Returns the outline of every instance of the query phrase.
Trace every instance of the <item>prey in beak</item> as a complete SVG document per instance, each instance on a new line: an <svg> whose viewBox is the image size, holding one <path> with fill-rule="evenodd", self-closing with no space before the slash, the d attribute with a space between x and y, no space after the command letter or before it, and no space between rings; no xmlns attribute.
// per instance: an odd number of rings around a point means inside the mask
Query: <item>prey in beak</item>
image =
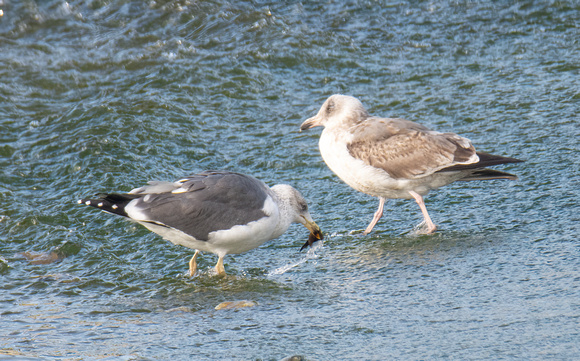
<svg viewBox="0 0 580 361"><path fill-rule="evenodd" d="M319 240L323 240L323 235L320 229L317 224L313 221L311 221L303 217L305 222L304 224L306 227L310 232L308 239L301 248L300 251L301 251L309 246L312 246L312 244Z"/></svg>

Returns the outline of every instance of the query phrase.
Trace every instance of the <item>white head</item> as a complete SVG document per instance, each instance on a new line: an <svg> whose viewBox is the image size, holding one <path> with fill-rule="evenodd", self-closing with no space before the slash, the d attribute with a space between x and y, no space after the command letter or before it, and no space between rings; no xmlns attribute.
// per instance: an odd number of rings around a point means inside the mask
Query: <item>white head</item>
<svg viewBox="0 0 580 361"><path fill-rule="evenodd" d="M300 131L305 130L318 126L323 126L329 128L335 128L342 127L349 128L363 121L370 116L360 101L356 98L346 95L336 94L329 97L324 103L317 114L317 115L304 121L300 127Z"/></svg>
<svg viewBox="0 0 580 361"><path fill-rule="evenodd" d="M322 239L322 234L320 229L309 214L308 206L305 200L298 190L289 185L283 184L279 184L272 187L271 189L277 198L281 221L285 223L282 227L286 230L291 223L301 223L310 231L311 235L316 237L318 239Z"/></svg>

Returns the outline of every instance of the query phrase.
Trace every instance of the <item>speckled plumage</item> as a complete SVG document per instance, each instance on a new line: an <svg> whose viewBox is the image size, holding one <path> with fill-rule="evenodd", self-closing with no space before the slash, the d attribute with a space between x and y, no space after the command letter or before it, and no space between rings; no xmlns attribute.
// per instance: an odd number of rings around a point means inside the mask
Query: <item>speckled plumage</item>
<svg viewBox="0 0 580 361"><path fill-rule="evenodd" d="M315 116L304 121L300 129L305 130L317 126L324 126L319 143L321 155L330 169L352 188L380 198L379 208L364 234L369 233L381 216L384 203L386 198L414 198L420 206L428 228L426 233L432 233L436 228L429 216L424 205L423 198L429 191L459 180L512 179L517 179L515 175L485 168L486 166L507 163L522 162L517 159L498 156L477 152L469 140L456 134L433 131L422 125L404 119L382 118L369 115L359 100L354 97L336 94L328 98Z"/></svg>

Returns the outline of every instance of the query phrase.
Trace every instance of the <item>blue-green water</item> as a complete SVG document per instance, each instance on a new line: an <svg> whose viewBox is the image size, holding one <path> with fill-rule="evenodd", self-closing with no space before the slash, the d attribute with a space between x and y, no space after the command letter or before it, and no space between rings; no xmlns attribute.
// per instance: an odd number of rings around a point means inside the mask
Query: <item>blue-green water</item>
<svg viewBox="0 0 580 361"><path fill-rule="evenodd" d="M62 1L2 0L0 10L0 359L105 359L277 360L297 354L309 360L458 359L577 359L580 354L579 142L580 136L580 5L575 1L440 1L341 1L312 4L307 2L147 1L102 0ZM416 236L410 231L422 219L416 203L391 200L373 234L360 235L370 220L379 202L346 186L323 164L317 148L318 130L298 134L298 128L333 92L358 96L372 114L407 118L441 131L453 131L470 138L479 150L525 159L527 163L500 168L520 175L520 181L456 183L432 193L425 203L441 231L432 236ZM290 183L309 200L312 215L327 235L323 246L305 253L297 252L308 232L296 224L282 237L246 254L226 257L226 279L210 276L217 257L205 254L198 263L204 272L193 280L185 276L191 250L172 245L138 226L77 204L76 199L102 191L125 191L151 180L170 180L205 169L227 169L255 175L269 184ZM250 299L259 305L235 310L214 310L220 302ZM24 256L52 254L58 262L29 260Z"/></svg>

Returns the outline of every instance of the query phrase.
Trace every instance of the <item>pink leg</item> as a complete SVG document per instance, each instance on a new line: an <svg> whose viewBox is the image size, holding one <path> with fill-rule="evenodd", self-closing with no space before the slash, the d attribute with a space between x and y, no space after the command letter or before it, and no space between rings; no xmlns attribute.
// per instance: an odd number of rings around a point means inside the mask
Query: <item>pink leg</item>
<svg viewBox="0 0 580 361"><path fill-rule="evenodd" d="M434 232L437 228L435 224L432 221L428 213L425 205L423 199L423 197L417 193L413 191L409 191L409 192L413 197L416 201L420 208L424 217L426 224L428 228L427 230L427 234L430 234Z"/></svg>
<svg viewBox="0 0 580 361"><path fill-rule="evenodd" d="M383 210L385 202L385 198L381 197L379 197L380 202L379 205L378 209L375 213L373 219L366 229L363 233L363 235L366 235L371 232L374 227L383 214Z"/></svg>

